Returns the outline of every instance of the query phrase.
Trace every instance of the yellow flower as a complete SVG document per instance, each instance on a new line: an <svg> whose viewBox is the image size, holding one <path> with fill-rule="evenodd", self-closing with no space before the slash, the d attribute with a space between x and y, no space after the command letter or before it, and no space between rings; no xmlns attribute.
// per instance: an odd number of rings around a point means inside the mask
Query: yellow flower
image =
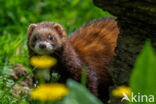
<svg viewBox="0 0 156 104"><path fill-rule="evenodd" d="M55 58L48 56L33 56L30 60L30 64L33 66L38 68L43 69L49 68L53 66L57 63L57 60Z"/></svg>
<svg viewBox="0 0 156 104"><path fill-rule="evenodd" d="M67 88L62 84L54 83L56 84L43 84L39 86L31 92L31 98L36 100L45 101L52 101L59 100L68 94L69 92L68 88Z"/></svg>
<svg viewBox="0 0 156 104"><path fill-rule="evenodd" d="M118 86L116 89L112 90L112 95L115 96L119 97L123 97L123 93L124 93L128 96L132 95L131 94L131 89L129 87L125 86Z"/></svg>

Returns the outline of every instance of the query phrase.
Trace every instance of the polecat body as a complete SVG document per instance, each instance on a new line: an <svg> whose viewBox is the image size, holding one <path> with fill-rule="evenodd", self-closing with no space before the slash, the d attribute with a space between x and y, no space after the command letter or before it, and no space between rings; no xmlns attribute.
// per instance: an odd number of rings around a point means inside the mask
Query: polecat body
<svg viewBox="0 0 156 104"><path fill-rule="evenodd" d="M86 67L87 73L87 86L90 91L96 96L100 98L101 100L109 98L108 97L108 89L113 83L112 79L108 71L108 67L110 59L111 59L114 54L114 49L116 46L116 41L118 36L119 30L116 21L113 19L101 19L96 21L95 21L88 24L82 27L81 27L74 33L69 37L67 37L66 33L63 29L62 26L56 23L48 22L43 22L36 24L32 24L29 26L28 33L28 43L29 54L30 58L35 55L49 55L55 57L58 61L57 65L53 68L51 70L55 69L57 72L61 74L60 82L64 82L69 78L71 78L79 82L81 78L82 68Z"/></svg>

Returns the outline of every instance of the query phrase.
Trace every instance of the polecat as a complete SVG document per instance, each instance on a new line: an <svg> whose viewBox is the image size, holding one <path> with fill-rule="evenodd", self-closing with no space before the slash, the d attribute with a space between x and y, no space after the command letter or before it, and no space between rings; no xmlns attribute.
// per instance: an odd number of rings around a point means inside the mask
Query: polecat
<svg viewBox="0 0 156 104"><path fill-rule="evenodd" d="M28 29L28 39L27 46L28 44L29 54L30 58L35 55L49 55L55 57L58 61L57 65L53 68L51 70L55 69L61 76L60 81L60 82L65 83L68 78L71 78L79 82L81 78L82 69L85 65L87 72L87 86L90 91L96 96L100 98L102 100L108 100L109 95L108 90L109 86L113 85L113 82L111 77L108 71L108 67L110 59L111 59L114 54L114 50L116 46L117 36L118 38L119 30L117 24L117 22L113 19L108 18L106 19L102 19L91 22L81 27L75 32L72 35L68 37L62 26L60 24L52 22L43 22L35 24L31 24Z"/></svg>

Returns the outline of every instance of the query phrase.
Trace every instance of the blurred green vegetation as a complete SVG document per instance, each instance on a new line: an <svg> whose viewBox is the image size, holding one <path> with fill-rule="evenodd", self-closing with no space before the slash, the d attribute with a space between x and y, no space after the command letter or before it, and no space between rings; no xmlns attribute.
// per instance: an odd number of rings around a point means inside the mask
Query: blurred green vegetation
<svg viewBox="0 0 156 104"><path fill-rule="evenodd" d="M144 47L137 59L136 62L135 66L132 73L130 81L130 87L132 88L132 92L136 95L140 96L138 97L136 97L137 102L134 101L128 104L138 104L139 100L141 103L142 104L147 104L147 102L149 102L153 104L155 104L156 103L152 101L154 101L154 97L156 96L156 82L155 78L156 72L156 55L153 48L152 47L150 43L151 42L147 42ZM144 95L147 96L147 100L146 97L139 97ZM151 95L154 96L152 99Z"/></svg>
<svg viewBox="0 0 156 104"><path fill-rule="evenodd" d="M110 16L110 14L106 12L104 12L98 8L97 8L93 5L92 0L54 0L56 1L50 0L6 0L0 0L0 15L1 21L0 26L1 26L0 30L0 34L7 33L16 34L16 35L22 32L26 33L27 28L30 23L34 23L44 21L54 21L59 23L63 25L68 33L72 32L81 25L89 21L97 18L106 16Z"/></svg>

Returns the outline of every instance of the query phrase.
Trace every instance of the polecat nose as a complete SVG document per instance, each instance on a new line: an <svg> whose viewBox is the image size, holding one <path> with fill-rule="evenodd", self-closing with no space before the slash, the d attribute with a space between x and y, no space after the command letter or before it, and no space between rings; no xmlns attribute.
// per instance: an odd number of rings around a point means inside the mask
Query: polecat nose
<svg viewBox="0 0 156 104"><path fill-rule="evenodd" d="M45 44L41 44L40 43L39 48L43 49L47 47L46 46Z"/></svg>

